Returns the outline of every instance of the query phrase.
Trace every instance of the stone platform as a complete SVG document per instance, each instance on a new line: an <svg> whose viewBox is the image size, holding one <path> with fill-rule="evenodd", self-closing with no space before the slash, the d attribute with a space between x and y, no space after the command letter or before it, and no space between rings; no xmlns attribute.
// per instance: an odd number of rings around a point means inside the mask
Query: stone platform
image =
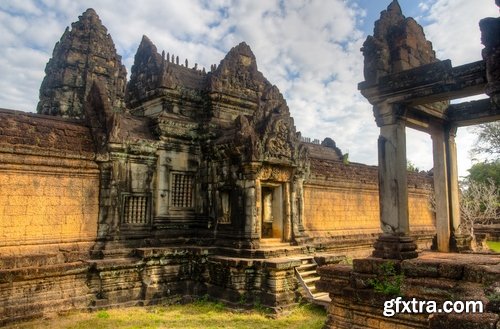
<svg viewBox="0 0 500 329"><path fill-rule="evenodd" d="M369 329L382 328L480 328L500 329L500 254L451 254L424 252L416 259L393 261L375 258L355 259L352 266L346 265L333 265L320 268L321 281L316 285L329 293L332 301L328 309L328 317L326 328L365 328ZM389 317L383 315L384 303L397 296L374 290L374 282L385 282L393 285L404 300L436 301L439 306L445 301L482 301L484 313L466 314L426 314L399 314ZM398 284L396 277L400 278L402 284ZM389 261L392 266L386 266Z"/></svg>
<svg viewBox="0 0 500 329"><path fill-rule="evenodd" d="M36 257L11 256L0 259L2 266L0 270L0 325L72 310L91 310L115 307L176 303L207 296L233 307L250 308L257 304L281 312L296 304L299 296L299 290L295 269L304 257L315 258L317 264L329 264L341 262L345 257L339 255L313 252L305 248L281 245L268 247L261 250L248 251L226 248L191 246L175 247L158 247L105 250L101 255L103 259L92 259L87 256L69 257L40 255ZM240 253L254 257L231 256Z"/></svg>

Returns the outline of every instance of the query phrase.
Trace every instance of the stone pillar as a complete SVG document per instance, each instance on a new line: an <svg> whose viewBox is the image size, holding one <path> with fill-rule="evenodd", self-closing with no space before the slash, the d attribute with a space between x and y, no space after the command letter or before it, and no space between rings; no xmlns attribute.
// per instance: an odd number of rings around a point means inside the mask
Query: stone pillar
<svg viewBox="0 0 500 329"><path fill-rule="evenodd" d="M431 136L433 143L433 160L434 164L433 169L434 184L435 204L436 220L437 242L437 250L443 252L449 252L450 233L449 198L447 163L447 140L444 128L440 125L433 125L430 130Z"/></svg>
<svg viewBox="0 0 500 329"><path fill-rule="evenodd" d="M245 199L245 235L252 238L259 238L258 225L256 221L257 216L256 211L255 203L256 199L256 190L254 182L250 181L245 183L244 195Z"/></svg>
<svg viewBox="0 0 500 329"><path fill-rule="evenodd" d="M262 229L261 224L262 226L262 209L263 205L262 194L262 188L260 179L256 179L255 182L255 225L253 234L257 236L260 240L260 237Z"/></svg>
<svg viewBox="0 0 500 329"><path fill-rule="evenodd" d="M416 246L409 234L408 199L407 180L406 149L405 122L392 115L387 115L393 111L392 105L385 105L384 108L374 109L380 114L384 112L386 114L383 118L379 117L380 134L378 142L379 168L379 195L381 227L383 233L374 245L375 249L373 253L373 257L396 259L405 259L417 257Z"/></svg>
<svg viewBox="0 0 500 329"><path fill-rule="evenodd" d="M257 201L258 196L261 192L260 183L258 176L258 173L261 167L261 164L256 162L251 162L243 165L243 169L245 180L243 183L244 211L245 221L244 233L246 238L253 240L259 240L261 235L260 228L260 214L257 213L257 203L262 207L262 200Z"/></svg>
<svg viewBox="0 0 500 329"><path fill-rule="evenodd" d="M284 205L283 214L283 240L290 243L292 234L291 233L291 200L290 183L286 181L283 185L283 207Z"/></svg>
<svg viewBox="0 0 500 329"><path fill-rule="evenodd" d="M169 180L168 176L169 172L168 167L170 161L167 157L166 151L162 149L158 152L157 177L156 175L157 183L156 181L155 203L155 212L156 216L165 216L168 212L169 185Z"/></svg>
<svg viewBox="0 0 500 329"><path fill-rule="evenodd" d="M451 221L451 230L452 238L456 237L459 233L459 227L461 223L460 215L459 192L458 179L457 156L457 149L455 140L457 129L456 127L452 127L448 129L447 136L447 165L448 173L449 195L449 209Z"/></svg>

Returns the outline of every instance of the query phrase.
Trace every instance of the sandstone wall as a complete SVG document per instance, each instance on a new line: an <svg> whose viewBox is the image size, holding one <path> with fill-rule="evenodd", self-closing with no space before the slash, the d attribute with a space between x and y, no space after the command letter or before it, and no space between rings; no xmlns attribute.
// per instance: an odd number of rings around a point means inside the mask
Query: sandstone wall
<svg viewBox="0 0 500 329"><path fill-rule="evenodd" d="M372 235L380 233L380 221L378 187L378 174L377 167L353 163L345 164L339 161L311 159L311 175L304 185L304 216L303 225L308 235L314 237L343 237L355 235ZM432 178L425 175L410 173L408 178L409 186L409 213L411 230L416 234L421 235L435 230L435 220L434 215L429 208L429 196L432 190Z"/></svg>
<svg viewBox="0 0 500 329"><path fill-rule="evenodd" d="M96 239L97 228L99 187L99 170L94 160L93 144L88 128L76 122L42 116L36 116L25 113L5 110L0 111L0 255L44 252L61 249L61 244L68 245L62 249L75 249L80 244L89 244Z"/></svg>

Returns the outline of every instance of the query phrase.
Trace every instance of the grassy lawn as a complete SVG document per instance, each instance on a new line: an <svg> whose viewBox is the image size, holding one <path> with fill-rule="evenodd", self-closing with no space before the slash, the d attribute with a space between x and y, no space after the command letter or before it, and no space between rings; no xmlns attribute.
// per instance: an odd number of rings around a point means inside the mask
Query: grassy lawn
<svg viewBox="0 0 500 329"><path fill-rule="evenodd" d="M491 250L495 252L500 253L500 242L491 241L487 241L486 243Z"/></svg>
<svg viewBox="0 0 500 329"><path fill-rule="evenodd" d="M253 329L268 328L306 329L322 327L326 319L325 309L311 305L300 305L289 314L280 316L274 319L264 310L244 311L236 311L227 309L222 304L207 302L196 302L191 304L148 307L137 307L106 310L93 313L83 312L77 312L48 319L42 319L14 325L10 328L36 329L41 328L59 329L64 328L81 329L88 328L94 329L109 328L167 328L171 329L180 328L249 328Z"/></svg>

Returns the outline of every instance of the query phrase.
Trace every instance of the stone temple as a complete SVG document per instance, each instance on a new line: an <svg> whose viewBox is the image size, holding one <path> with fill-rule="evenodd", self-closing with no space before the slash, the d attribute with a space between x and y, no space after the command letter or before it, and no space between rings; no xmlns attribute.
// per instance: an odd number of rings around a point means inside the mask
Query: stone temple
<svg viewBox="0 0 500 329"><path fill-rule="evenodd" d="M329 303L328 295L316 289L316 266L344 262L350 258L368 256L381 231L379 196L379 171L377 167L349 162L331 138L313 142L297 131L285 100L277 87L267 80L257 68L257 61L249 45L243 42L233 47L219 63L206 70L179 59L178 55L159 51L146 35L140 41L129 79L111 37L93 9L88 9L63 33L46 67L36 114L0 109L0 304L0 324L65 310L175 302L207 295L228 304L250 306L257 303L280 311L296 303L299 294L316 301ZM436 217L428 205L434 183L431 174L408 173L405 185L411 239L419 249L430 248L436 235ZM421 50L414 58L430 63L437 61L420 27L415 24L408 32ZM401 10L388 10L383 13L380 26L396 22ZM375 79L380 72L389 68L376 59L368 76Z"/></svg>

